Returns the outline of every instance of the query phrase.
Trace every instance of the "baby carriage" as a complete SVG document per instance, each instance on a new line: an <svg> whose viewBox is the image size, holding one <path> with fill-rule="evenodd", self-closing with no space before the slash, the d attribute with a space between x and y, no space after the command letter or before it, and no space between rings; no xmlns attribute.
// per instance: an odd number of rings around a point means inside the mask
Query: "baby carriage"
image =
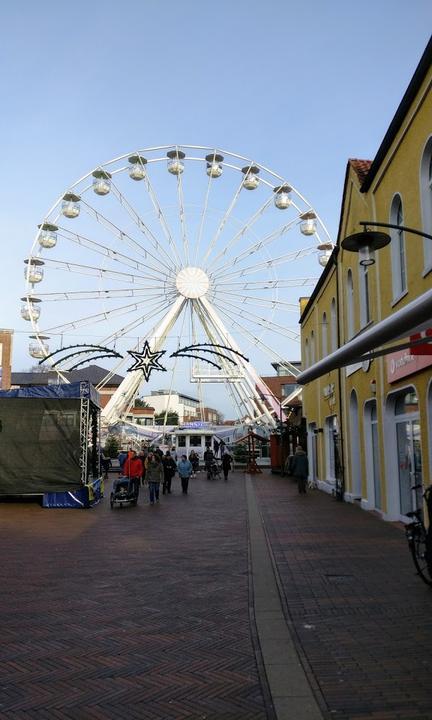
<svg viewBox="0 0 432 720"><path fill-rule="evenodd" d="M139 484L135 479L124 476L120 476L118 479L114 480L112 491L110 495L110 504L111 508L118 507L122 508L124 506L136 506L137 504L139 489Z"/></svg>
<svg viewBox="0 0 432 720"><path fill-rule="evenodd" d="M208 463L207 466L207 479L212 480L217 480L221 478L221 470L217 463L218 462L214 459Z"/></svg>

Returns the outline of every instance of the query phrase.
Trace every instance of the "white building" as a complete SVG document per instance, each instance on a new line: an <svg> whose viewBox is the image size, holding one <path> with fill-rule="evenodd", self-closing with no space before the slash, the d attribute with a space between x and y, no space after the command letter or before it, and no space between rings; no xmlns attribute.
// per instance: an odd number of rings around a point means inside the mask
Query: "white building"
<svg viewBox="0 0 432 720"><path fill-rule="evenodd" d="M142 400L148 403L155 411L156 415L161 412L165 412L167 409L178 414L179 420L179 425L186 421L184 420L200 419L199 408L199 400L175 391L163 390L152 391L150 395L142 396Z"/></svg>

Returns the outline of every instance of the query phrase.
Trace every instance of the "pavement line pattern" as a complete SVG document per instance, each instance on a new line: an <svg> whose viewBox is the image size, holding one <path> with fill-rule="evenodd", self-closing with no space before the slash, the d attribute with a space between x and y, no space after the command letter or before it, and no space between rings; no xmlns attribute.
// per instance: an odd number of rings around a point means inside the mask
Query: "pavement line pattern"
<svg viewBox="0 0 432 720"><path fill-rule="evenodd" d="M250 550L253 596L257 631L269 687L277 720L323 720L323 716L317 703L299 658L290 632L286 623L259 510L250 475L245 475L246 494L249 520Z"/></svg>

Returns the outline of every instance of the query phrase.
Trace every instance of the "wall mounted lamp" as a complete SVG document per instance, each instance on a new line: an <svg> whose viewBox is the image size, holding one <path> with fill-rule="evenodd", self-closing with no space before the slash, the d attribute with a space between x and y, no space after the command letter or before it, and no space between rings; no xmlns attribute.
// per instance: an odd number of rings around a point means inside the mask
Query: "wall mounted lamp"
<svg viewBox="0 0 432 720"><path fill-rule="evenodd" d="M369 221L360 221L359 225L363 226L363 231L346 237L341 243L342 248L345 250L359 253L359 261L360 265L365 266L373 265L375 262L375 251L380 249L391 242L391 238L389 234L382 232L369 230L367 226L381 227L399 230L409 233L418 235L432 240L432 235L423 232L418 230L399 225Z"/></svg>

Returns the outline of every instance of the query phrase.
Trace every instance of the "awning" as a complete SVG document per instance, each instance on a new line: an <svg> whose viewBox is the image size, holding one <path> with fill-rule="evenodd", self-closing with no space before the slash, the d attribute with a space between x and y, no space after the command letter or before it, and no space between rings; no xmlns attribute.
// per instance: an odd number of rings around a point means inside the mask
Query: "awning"
<svg viewBox="0 0 432 720"><path fill-rule="evenodd" d="M377 356L395 351L395 347L384 348L382 351L376 352L378 348L389 342L420 332L430 326L432 322L432 290L429 290L392 315L377 323L372 327L367 329L340 348L301 373L296 378L297 383L304 385L333 370L370 359Z"/></svg>

